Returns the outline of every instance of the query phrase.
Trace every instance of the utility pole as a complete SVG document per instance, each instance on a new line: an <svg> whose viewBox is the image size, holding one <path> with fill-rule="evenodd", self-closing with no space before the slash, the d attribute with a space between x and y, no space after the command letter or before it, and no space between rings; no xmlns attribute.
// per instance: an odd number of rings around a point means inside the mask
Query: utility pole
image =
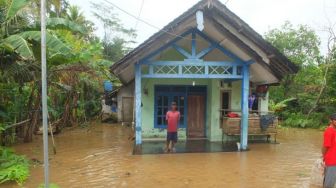
<svg viewBox="0 0 336 188"><path fill-rule="evenodd" d="M44 182L45 188L49 188L49 170L48 149L48 116L47 95L47 72L46 51L46 0L41 0L41 13L40 17L41 21L41 68L42 90L42 115L43 121L42 119L43 127L43 141L44 161Z"/></svg>

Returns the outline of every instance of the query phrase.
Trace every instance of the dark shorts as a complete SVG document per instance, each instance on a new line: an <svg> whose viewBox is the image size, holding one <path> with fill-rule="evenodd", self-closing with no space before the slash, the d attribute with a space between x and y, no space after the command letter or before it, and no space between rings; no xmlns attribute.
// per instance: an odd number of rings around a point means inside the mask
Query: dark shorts
<svg viewBox="0 0 336 188"><path fill-rule="evenodd" d="M177 132L167 132L167 141L170 141L177 142Z"/></svg>
<svg viewBox="0 0 336 188"><path fill-rule="evenodd" d="M325 169L324 186L322 187L329 188L333 188L335 186L336 182L336 166L327 166Z"/></svg>

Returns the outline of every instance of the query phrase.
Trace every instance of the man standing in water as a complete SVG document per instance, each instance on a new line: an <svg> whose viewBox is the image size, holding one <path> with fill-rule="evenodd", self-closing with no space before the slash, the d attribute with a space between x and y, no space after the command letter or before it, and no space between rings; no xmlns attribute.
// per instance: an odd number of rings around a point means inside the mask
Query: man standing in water
<svg viewBox="0 0 336 188"><path fill-rule="evenodd" d="M326 188L333 188L336 182L336 113L335 113L330 116L330 124L326 129L324 133L324 138L323 145L322 149L323 159L325 163L324 183L323 187Z"/></svg>
<svg viewBox="0 0 336 188"><path fill-rule="evenodd" d="M180 118L180 113L177 109L177 107L176 102L172 102L171 106L171 110L166 113L167 129L167 135L166 148L166 152L174 152L175 150L175 148L174 147L177 141L177 131L178 125Z"/></svg>

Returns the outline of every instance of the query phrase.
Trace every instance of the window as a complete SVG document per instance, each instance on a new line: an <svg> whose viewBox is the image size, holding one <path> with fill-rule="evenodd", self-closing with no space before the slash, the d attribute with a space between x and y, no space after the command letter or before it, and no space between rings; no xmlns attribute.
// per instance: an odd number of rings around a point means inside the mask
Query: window
<svg viewBox="0 0 336 188"><path fill-rule="evenodd" d="M155 118L154 127L157 128L166 128L167 124L166 119L166 114L169 109L170 111L171 103L176 101L178 110L180 113L180 118L179 127L185 127L186 125L186 116L185 118L186 110L186 88L183 86L157 86L155 89Z"/></svg>
<svg viewBox="0 0 336 188"><path fill-rule="evenodd" d="M157 104L156 119L156 124L160 126L164 126L166 124L165 121L165 116L168 110L169 106L169 101L168 96L162 95L158 95L156 99Z"/></svg>
<svg viewBox="0 0 336 188"><path fill-rule="evenodd" d="M173 98L172 103L173 101L177 103L177 107L179 112L180 112L180 121L179 123L180 127L184 127L185 123L184 124L185 116L185 105L186 101L185 100L185 96L183 95L173 95Z"/></svg>
<svg viewBox="0 0 336 188"><path fill-rule="evenodd" d="M222 117L226 116L229 112L230 109L231 111L231 92L229 91L223 91L221 94L221 103Z"/></svg>
<svg viewBox="0 0 336 188"><path fill-rule="evenodd" d="M170 94L158 92L156 93L155 110L155 128L166 128L167 124L166 119L166 114L170 108L171 104L173 101L177 103L177 107L179 112L180 112L180 118L179 127L185 127L185 108L186 102L184 93L179 94L177 93L172 93Z"/></svg>

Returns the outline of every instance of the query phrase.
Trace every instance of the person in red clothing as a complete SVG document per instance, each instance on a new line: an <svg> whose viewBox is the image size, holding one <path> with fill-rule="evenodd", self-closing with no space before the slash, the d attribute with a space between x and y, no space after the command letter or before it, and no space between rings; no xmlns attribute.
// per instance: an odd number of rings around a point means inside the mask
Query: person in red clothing
<svg viewBox="0 0 336 188"><path fill-rule="evenodd" d="M177 107L176 102L172 102L171 106L171 110L166 113L167 129L167 135L166 148L166 152L174 151L175 149L174 147L177 141L177 131L178 125L180 118L180 113L177 109Z"/></svg>
<svg viewBox="0 0 336 188"><path fill-rule="evenodd" d="M328 127L326 129L324 133L324 138L322 150L323 158L325 165L325 169L323 187L326 188L333 188L336 182L336 113L335 113L330 116L330 123Z"/></svg>

